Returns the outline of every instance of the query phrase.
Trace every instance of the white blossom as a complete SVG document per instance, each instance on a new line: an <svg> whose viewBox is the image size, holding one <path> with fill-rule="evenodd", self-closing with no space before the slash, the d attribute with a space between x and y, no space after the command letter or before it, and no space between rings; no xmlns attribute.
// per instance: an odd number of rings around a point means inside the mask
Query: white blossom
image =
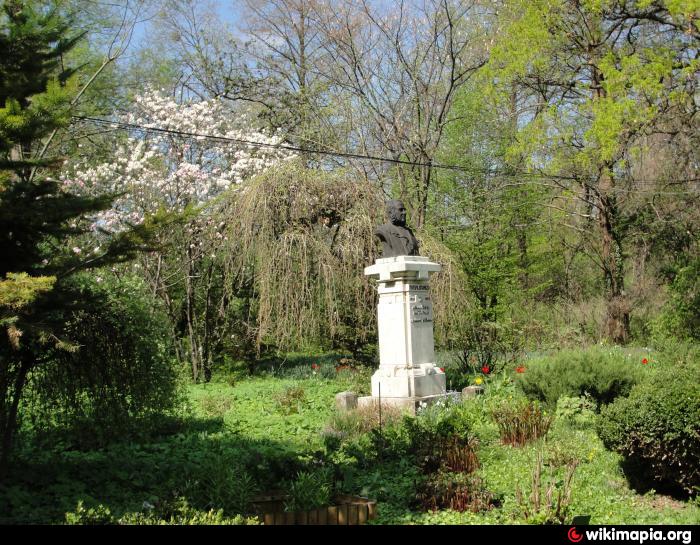
<svg viewBox="0 0 700 545"><path fill-rule="evenodd" d="M121 194L115 201L113 208L99 214L94 218L93 227L109 231L118 231L126 226L141 223L146 215L162 207L171 211L181 211L189 204L202 204L234 185L239 184L279 162L296 156L286 150L276 148L283 142L280 135L271 136L260 130L251 129L252 121L245 115L236 115L219 99L180 103L163 92L151 89L135 97L133 111L123 116L121 121L148 128L157 128L198 135L194 137L181 136L159 132L147 132L131 135L125 144L117 145L110 161L94 166L78 163L69 166L61 180L64 188L78 194L98 194L109 192ZM223 138L229 141L204 138L201 134ZM262 146L247 144L242 142L256 142Z"/></svg>

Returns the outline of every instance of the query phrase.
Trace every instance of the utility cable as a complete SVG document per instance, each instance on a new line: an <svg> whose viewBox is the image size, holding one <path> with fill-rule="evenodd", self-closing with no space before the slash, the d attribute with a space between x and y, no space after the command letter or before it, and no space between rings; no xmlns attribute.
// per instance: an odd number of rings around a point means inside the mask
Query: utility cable
<svg viewBox="0 0 700 545"><path fill-rule="evenodd" d="M415 167L425 167L438 169L505 177L526 177L555 179L571 181L582 181L584 177L568 176L512 170L502 171L439 163L427 163L340 151L311 149L287 144L273 144L237 138L176 130L167 128L150 126L85 116L73 115L74 119L107 126L116 129L131 131L137 130L159 134L166 134L195 139L199 141L206 140L264 148L277 149L301 153L355 159L369 160ZM700 177L674 180L675 184L687 182L700 181ZM661 180L649 180L637 179L635 183L657 183Z"/></svg>

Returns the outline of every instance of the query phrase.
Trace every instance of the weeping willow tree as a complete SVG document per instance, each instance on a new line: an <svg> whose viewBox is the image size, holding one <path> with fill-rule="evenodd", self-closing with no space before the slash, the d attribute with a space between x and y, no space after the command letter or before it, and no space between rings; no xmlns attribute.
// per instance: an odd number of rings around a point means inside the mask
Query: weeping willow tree
<svg viewBox="0 0 700 545"><path fill-rule="evenodd" d="M418 232L421 254L442 265L442 270L438 273L431 276L431 294L433 302L435 320L434 324L435 342L438 347L450 349L461 346L465 335L472 324L472 316L475 305L473 296L469 287L469 281L458 261L450 249L423 229Z"/></svg>
<svg viewBox="0 0 700 545"><path fill-rule="evenodd" d="M376 286L362 272L380 256L380 247L373 234L375 227L384 222L384 199L377 187L342 170L329 171L309 168L296 161L289 161L260 175L244 187L231 192L217 202L211 213L218 238L217 251L223 263L225 289L230 300L245 290L253 294L249 312L251 329L257 349L274 348L280 351L320 348L343 348L358 353L361 348L376 341ZM418 233L424 245L422 253L443 264L443 272L433 277L437 339L446 341L466 310L465 281L448 249L424 234Z"/></svg>
<svg viewBox="0 0 700 545"><path fill-rule="evenodd" d="M252 329L257 348L273 347L281 351L315 348L343 348L355 351L376 337L376 324L373 309L376 300L374 289L362 273L363 267L373 262L378 250L372 236L373 227L381 216L382 200L375 188L366 182L354 179L341 169L333 172L306 168L298 161L289 161L264 173L219 201L213 214L224 241L218 248L223 260L225 289L230 298L235 298L249 283L254 301L250 307Z"/></svg>

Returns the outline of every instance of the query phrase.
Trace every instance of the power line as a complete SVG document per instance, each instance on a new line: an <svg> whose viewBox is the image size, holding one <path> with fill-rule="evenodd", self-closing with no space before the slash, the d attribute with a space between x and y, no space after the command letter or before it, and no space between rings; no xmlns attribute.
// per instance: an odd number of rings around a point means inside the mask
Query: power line
<svg viewBox="0 0 700 545"><path fill-rule="evenodd" d="M286 150L300 153L375 161L415 167L424 167L470 173L474 173L507 177L521 177L544 178L572 181L581 181L585 179L580 177L512 170L504 171L438 163L426 163L376 156L330 150L323 150L304 148L287 144L273 144L242 139L208 134L189 132L159 127L148 126L85 116L74 115L72 118L92 123L109 126L114 129L131 130L137 130L159 134L166 134L199 140L208 140L218 142L241 144L254 147ZM700 181L700 177L677 180L673 183L680 183ZM662 180L652 180L636 179L635 183L658 183Z"/></svg>
<svg viewBox="0 0 700 545"><path fill-rule="evenodd" d="M109 126L116 129L135 130L164 134L168 134L200 140L204 139L213 141L240 144L263 148L279 149L311 154L378 161L409 166L433 168L465 172L474 172L486 174L513 175L487 169L479 169L457 165L451 165L436 163L426 163L376 156L330 150L320 150L300 147L287 144L273 144L229 137L182 131L108 120L83 116L72 116L76 119ZM577 178L571 176L551 175L544 176L533 173L522 172L518 175L538 177L547 177L568 180L574 180Z"/></svg>

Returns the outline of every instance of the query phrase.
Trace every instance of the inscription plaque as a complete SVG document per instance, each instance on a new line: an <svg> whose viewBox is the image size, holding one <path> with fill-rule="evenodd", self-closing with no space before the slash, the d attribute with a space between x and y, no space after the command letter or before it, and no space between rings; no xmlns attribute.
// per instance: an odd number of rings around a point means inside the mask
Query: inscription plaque
<svg viewBox="0 0 700 545"><path fill-rule="evenodd" d="M433 321L433 315L432 304L429 296L426 294L422 296L418 295L410 297L410 304L409 308L411 323L425 323Z"/></svg>

